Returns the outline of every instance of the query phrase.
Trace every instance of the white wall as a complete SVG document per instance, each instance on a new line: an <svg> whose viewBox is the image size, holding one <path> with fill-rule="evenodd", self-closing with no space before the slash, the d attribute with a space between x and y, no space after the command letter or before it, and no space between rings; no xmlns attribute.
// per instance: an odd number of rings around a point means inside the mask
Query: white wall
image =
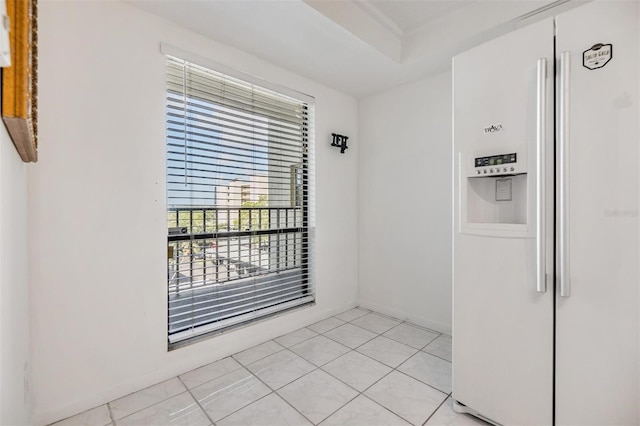
<svg viewBox="0 0 640 426"><path fill-rule="evenodd" d="M27 382L29 378L29 325L27 239L27 166L20 158L3 124L0 124L0 425L22 425L30 423L30 402Z"/></svg>
<svg viewBox="0 0 640 426"><path fill-rule="evenodd" d="M176 375L290 331L355 305L357 294L357 102L351 98L234 49L204 38L121 2L42 2L39 7L40 129L40 161L30 174L30 240L34 422L40 424L51 422ZM316 97L317 303L316 305L167 353L166 321L165 106L165 58L158 51L162 41L226 65ZM350 135L351 147L345 156L328 144L331 131Z"/></svg>
<svg viewBox="0 0 640 426"><path fill-rule="evenodd" d="M451 330L451 216L452 212L451 131L451 72L447 72L362 99L359 104L359 214L359 304L448 334Z"/></svg>

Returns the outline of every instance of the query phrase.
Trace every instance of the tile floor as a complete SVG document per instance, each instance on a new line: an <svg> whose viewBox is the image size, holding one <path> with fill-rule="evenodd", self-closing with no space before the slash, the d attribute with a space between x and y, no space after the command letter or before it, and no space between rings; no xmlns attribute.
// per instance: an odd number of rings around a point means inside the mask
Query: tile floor
<svg viewBox="0 0 640 426"><path fill-rule="evenodd" d="M480 420L453 412L451 397L451 337L360 308L350 310L192 371L59 422L54 426L89 425L93 426L154 425L216 425L220 426L243 425L273 426L278 425L485 425Z"/></svg>

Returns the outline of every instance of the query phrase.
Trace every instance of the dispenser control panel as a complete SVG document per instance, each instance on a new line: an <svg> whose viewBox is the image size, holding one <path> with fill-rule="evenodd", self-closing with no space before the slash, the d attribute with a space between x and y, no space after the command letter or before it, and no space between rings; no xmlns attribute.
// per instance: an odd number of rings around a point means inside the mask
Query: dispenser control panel
<svg viewBox="0 0 640 426"><path fill-rule="evenodd" d="M492 166L497 166L504 165L517 162L517 153L509 153L511 154L506 154L475 158L475 167Z"/></svg>
<svg viewBox="0 0 640 426"><path fill-rule="evenodd" d="M491 155L474 156L472 166L469 171L468 176L471 177L481 177L507 175L526 173L522 153L514 152L509 152L507 153Z"/></svg>

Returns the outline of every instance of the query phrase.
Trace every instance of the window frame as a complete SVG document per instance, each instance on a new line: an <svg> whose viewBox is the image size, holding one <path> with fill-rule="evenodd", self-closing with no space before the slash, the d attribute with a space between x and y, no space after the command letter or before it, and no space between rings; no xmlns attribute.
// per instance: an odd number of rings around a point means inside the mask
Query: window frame
<svg viewBox="0 0 640 426"><path fill-rule="evenodd" d="M298 100L305 105L305 115L311 115L303 121L302 136L302 162L292 166L291 172L296 174L296 181L291 181L291 188L296 192L292 194L291 203L293 208L300 207L302 211L301 242L301 265L302 269L300 286L307 296L274 305L241 315L213 322L211 327L199 326L190 333L183 333L173 340L169 327L171 321L168 317L167 327L169 349L174 349L228 330L232 328L243 326L257 320L262 320L289 310L310 305L315 303L314 274L314 241L315 237L314 184L313 140L315 99L309 96L242 73L163 44L161 50L164 54L211 70L244 81L249 84L264 88ZM245 231L241 229L221 232L216 227L216 232L199 234L197 239L204 240L208 237L214 239L232 237L251 237L256 235L256 231ZM194 234L187 233L179 235L167 233L168 241L194 240ZM297 173L306 169L302 174L302 201L298 206ZM268 230L263 233L270 235L277 234L279 230ZM170 302L169 287L170 279L167 280L168 308ZM168 70L168 58L165 66ZM169 207L167 198L167 212ZM165 122L168 117L165 113ZM178 222L178 213L175 220Z"/></svg>

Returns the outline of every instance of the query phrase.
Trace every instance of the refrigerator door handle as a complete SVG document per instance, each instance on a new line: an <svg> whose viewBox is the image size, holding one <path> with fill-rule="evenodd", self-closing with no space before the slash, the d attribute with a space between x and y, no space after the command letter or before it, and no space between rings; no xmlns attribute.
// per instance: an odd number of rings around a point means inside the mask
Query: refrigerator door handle
<svg viewBox="0 0 640 426"><path fill-rule="evenodd" d="M559 182L558 194L559 212L559 264L558 270L559 274L560 294L561 297L569 297L571 288L570 277L570 268L569 259L570 255L569 238L569 160L568 156L570 135L569 133L570 65L570 52L562 52L560 59L559 137L559 154L558 158Z"/></svg>
<svg viewBox="0 0 640 426"><path fill-rule="evenodd" d="M536 203L537 207L536 214L536 291L540 293L545 293L547 289L546 282L546 185L545 177L546 173L546 151L545 147L546 141L546 96L547 58L539 58L537 64L537 97L536 144Z"/></svg>

